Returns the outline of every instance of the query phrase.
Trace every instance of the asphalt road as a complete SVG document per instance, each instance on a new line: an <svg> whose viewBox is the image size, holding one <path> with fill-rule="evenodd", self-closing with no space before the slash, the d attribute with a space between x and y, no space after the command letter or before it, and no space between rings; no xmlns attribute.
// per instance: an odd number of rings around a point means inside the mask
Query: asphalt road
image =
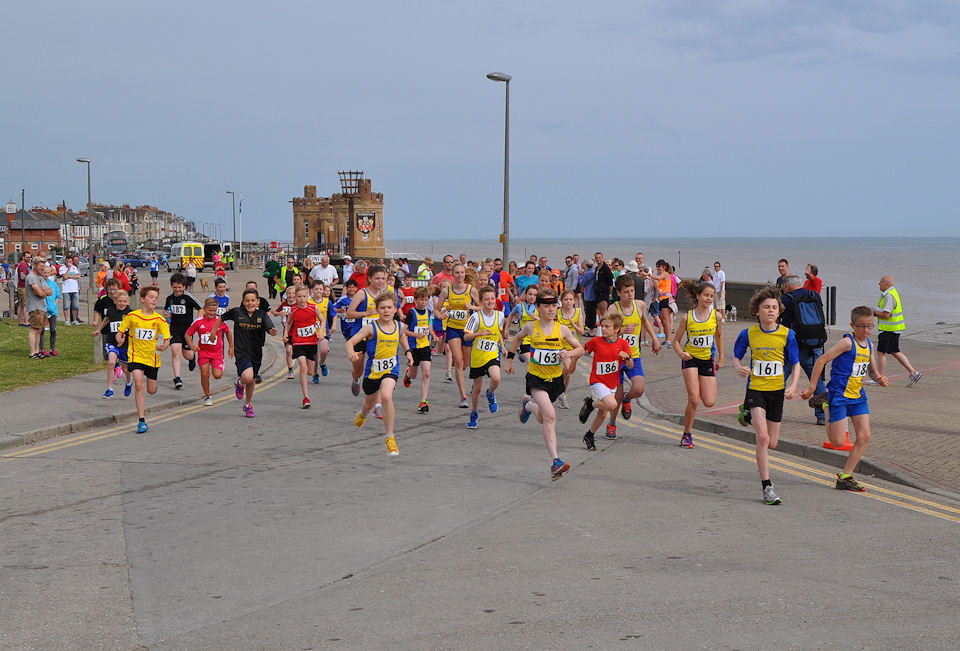
<svg viewBox="0 0 960 651"><path fill-rule="evenodd" d="M680 449L677 426L636 415L621 427L622 438L587 453L574 409L560 412L560 451L574 469L553 483L538 425L517 423L522 376L509 377L500 391L501 413L481 412L480 429L468 432L453 385L435 382L429 415L414 414L420 391L398 388L398 458L387 457L381 423L372 417L361 430L351 424L360 400L351 395L341 340L335 342L330 375L311 387L312 409L301 411L299 386L276 365L255 394L256 419L245 419L232 393L220 395L213 408L186 407L150 418L151 432L138 436L128 424L8 450L0 460L0 646L7 648L315 649L320 648L749 648L870 647L939 648L960 646L960 505L899 486L869 481L865 495L834 491L831 469L776 454L772 477L784 505L764 506L751 448L721 437L698 435L695 450ZM579 376L571 405L586 394L585 377Z"/></svg>

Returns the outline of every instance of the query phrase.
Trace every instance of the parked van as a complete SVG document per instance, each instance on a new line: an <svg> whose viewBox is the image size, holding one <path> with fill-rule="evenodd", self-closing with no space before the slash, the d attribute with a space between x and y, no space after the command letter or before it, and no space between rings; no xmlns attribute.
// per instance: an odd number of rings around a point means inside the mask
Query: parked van
<svg viewBox="0 0 960 651"><path fill-rule="evenodd" d="M196 267L198 272L203 271L204 261L204 248L202 243L196 242L182 242L172 245L168 262L169 267L175 267L177 271L182 271L189 260L192 259Z"/></svg>
<svg viewBox="0 0 960 651"><path fill-rule="evenodd" d="M229 242L211 241L203 244L204 254L204 260L212 266L213 264L213 254L218 251L223 256L229 255L232 250L232 244Z"/></svg>

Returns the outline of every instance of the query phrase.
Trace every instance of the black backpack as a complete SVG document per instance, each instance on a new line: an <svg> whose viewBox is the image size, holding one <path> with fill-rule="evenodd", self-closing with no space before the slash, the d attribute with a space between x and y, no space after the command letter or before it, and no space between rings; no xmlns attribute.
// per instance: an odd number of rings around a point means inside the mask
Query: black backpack
<svg viewBox="0 0 960 651"><path fill-rule="evenodd" d="M818 295L812 292L808 292L793 301L790 307L790 322L798 344L810 348L821 347L828 339L825 324L825 318L821 300Z"/></svg>

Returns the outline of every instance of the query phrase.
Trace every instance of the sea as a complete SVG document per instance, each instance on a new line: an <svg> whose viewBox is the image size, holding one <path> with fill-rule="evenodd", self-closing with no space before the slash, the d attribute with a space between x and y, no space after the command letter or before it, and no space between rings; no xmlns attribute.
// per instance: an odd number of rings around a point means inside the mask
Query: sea
<svg viewBox="0 0 960 651"><path fill-rule="evenodd" d="M513 239L510 243L510 258L522 262L532 255L547 256L549 266L563 268L565 256L579 253L582 261L600 250L607 259L615 257L630 261L637 252L644 252L646 264L652 267L661 258L676 266L681 277L698 277L705 266L712 270L714 261L720 261L728 281L773 282L779 275L776 262L781 258L789 260L791 272L802 277L807 264L816 264L824 286L836 286L838 326L847 322L842 315L857 305L876 306L880 293L878 283L882 275L892 274L903 302L908 335L918 336L960 326L960 301L956 300L958 285L950 270L960 256L960 237L926 238L724 238L630 239ZM469 259L500 256L503 246L495 241L455 239L416 240L388 240L387 247L392 257L405 253L419 257L429 256L436 260L446 254L466 254Z"/></svg>

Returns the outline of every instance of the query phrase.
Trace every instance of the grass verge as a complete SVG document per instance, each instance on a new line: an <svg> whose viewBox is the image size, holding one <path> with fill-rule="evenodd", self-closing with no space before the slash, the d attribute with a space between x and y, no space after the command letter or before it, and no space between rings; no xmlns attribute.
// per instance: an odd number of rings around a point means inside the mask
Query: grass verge
<svg viewBox="0 0 960 651"><path fill-rule="evenodd" d="M24 387L62 379L102 369L103 365L93 363L93 347L92 326L87 325L73 326L58 325L57 351L59 355L42 360L29 359L28 328L18 326L15 319L0 319L0 393ZM44 344L49 350L49 332L45 334Z"/></svg>

